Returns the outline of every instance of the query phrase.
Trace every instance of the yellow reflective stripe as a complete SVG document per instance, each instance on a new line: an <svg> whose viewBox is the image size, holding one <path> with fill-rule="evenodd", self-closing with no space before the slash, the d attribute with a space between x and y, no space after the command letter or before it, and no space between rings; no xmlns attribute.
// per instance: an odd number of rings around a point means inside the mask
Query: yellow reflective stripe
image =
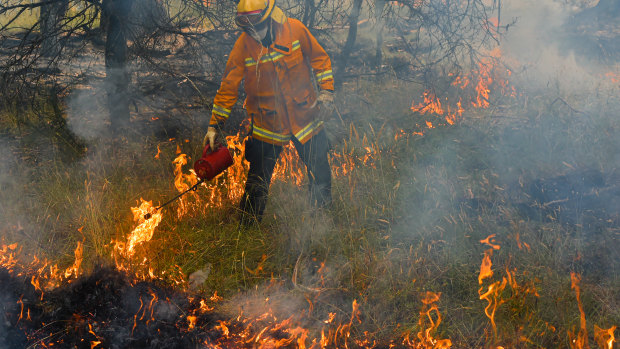
<svg viewBox="0 0 620 349"><path fill-rule="evenodd" d="M323 76L328 74L331 75L332 75L332 70L330 69L331 70L327 70L316 74L316 77L319 78Z"/></svg>
<svg viewBox="0 0 620 349"><path fill-rule="evenodd" d="M317 81L320 82L327 79L333 78L333 75L332 70L329 70L316 74Z"/></svg>
<svg viewBox="0 0 620 349"><path fill-rule="evenodd" d="M218 105L214 104L213 106L213 110L216 110L222 113L229 114L230 114L231 110L229 109L227 109Z"/></svg>
<svg viewBox="0 0 620 349"><path fill-rule="evenodd" d="M272 132L265 129L260 128L254 125L253 128L253 132L262 137L278 141L285 142L290 140L290 135L285 135Z"/></svg>
<svg viewBox="0 0 620 349"><path fill-rule="evenodd" d="M265 55L260 58L260 63L263 63L271 61L271 62L276 61L280 59L285 56L285 55L279 52L272 52L266 55ZM250 57L245 59L245 66L253 66L259 64L252 58ZM294 51L300 48L300 44L299 40L297 40L292 43L292 51Z"/></svg>
<svg viewBox="0 0 620 349"><path fill-rule="evenodd" d="M311 133L323 124L323 121L314 121L305 127L296 134L295 133L295 138L300 141L304 139L307 135Z"/></svg>
<svg viewBox="0 0 620 349"><path fill-rule="evenodd" d="M278 60L285 56L281 53L277 52L273 52L261 58L261 62L274 61Z"/></svg>
<svg viewBox="0 0 620 349"><path fill-rule="evenodd" d="M218 111L214 109L213 111L212 109L212 113L215 114L222 116L226 118L230 117L229 116L229 114L226 114Z"/></svg>
<svg viewBox="0 0 620 349"><path fill-rule="evenodd" d="M229 109L227 109L218 105L214 104L212 109L212 113L218 115L228 118L231 112L231 110Z"/></svg>

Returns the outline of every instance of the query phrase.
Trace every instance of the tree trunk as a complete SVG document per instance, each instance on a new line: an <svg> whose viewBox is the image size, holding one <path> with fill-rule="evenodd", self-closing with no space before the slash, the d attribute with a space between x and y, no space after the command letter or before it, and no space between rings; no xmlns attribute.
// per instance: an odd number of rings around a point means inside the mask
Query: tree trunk
<svg viewBox="0 0 620 349"><path fill-rule="evenodd" d="M40 11L40 23L42 39L41 46L41 54L52 59L56 58L60 55L62 48L60 41L60 34L62 22L68 8L69 2L68 0L58 0L58 1L41 6ZM44 0L39 0L43 2Z"/></svg>
<svg viewBox="0 0 620 349"><path fill-rule="evenodd" d="M314 7L314 0L305 0L304 3L304 9L303 13L302 22L307 28L309 25L308 23L310 18L310 14Z"/></svg>
<svg viewBox="0 0 620 349"><path fill-rule="evenodd" d="M106 75L106 88L108 96L108 106L112 130L114 132L122 129L128 126L130 117L129 108L129 104L128 87L130 79L127 69L127 22L134 0L103 0L102 16L105 17L106 29L105 59Z"/></svg>
<svg viewBox="0 0 620 349"><path fill-rule="evenodd" d="M302 21L306 27L310 28L314 27L316 18L316 14L319 9L323 4L324 0L320 0L317 4L315 0L304 0L304 8L303 19Z"/></svg>
<svg viewBox="0 0 620 349"><path fill-rule="evenodd" d="M363 2L363 0L354 0L353 7L349 16L349 30L346 42L343 48L338 66L336 73L336 87L342 86L343 78L350 55L355 45L357 34L357 25Z"/></svg>
<svg viewBox="0 0 620 349"><path fill-rule="evenodd" d="M375 0L375 11L377 30L376 35L377 33L376 40L376 50L375 63L377 72L381 71L382 63L382 56L383 36L383 32L385 24L383 17L383 11L385 7L387 0Z"/></svg>

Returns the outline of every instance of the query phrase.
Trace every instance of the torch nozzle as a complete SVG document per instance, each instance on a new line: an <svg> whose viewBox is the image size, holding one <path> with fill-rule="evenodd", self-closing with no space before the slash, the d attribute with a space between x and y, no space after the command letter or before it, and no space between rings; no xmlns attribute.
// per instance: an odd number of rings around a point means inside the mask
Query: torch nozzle
<svg viewBox="0 0 620 349"><path fill-rule="evenodd" d="M168 205L182 196L186 194L191 191L195 191L198 187L200 185L206 180L204 179L200 179L197 183L188 189L169 200L163 204L155 208L153 212L147 213L143 216L145 220L147 220L151 218L154 212L156 212Z"/></svg>

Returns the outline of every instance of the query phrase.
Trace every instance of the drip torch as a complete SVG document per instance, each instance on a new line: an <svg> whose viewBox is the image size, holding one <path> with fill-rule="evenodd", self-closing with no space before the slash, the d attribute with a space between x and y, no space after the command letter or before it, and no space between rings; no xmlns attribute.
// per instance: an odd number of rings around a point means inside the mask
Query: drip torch
<svg viewBox="0 0 620 349"><path fill-rule="evenodd" d="M179 194L166 202L155 208L153 212L144 215L144 219L148 219L151 218L153 213L158 211L176 200L191 191L196 191L199 185L206 181L209 181L221 173L233 164L233 159L230 154L229 149L218 143L212 151L208 143L204 148L202 155L194 164L194 170L199 179L197 183L185 191Z"/></svg>

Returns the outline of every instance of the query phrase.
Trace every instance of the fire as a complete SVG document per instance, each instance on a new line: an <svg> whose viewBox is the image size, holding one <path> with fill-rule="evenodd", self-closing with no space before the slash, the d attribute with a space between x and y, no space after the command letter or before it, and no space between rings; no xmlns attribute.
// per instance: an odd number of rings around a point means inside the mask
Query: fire
<svg viewBox="0 0 620 349"><path fill-rule="evenodd" d="M65 278L69 278L72 275L77 278L79 275L79 269L82 262L83 256L83 246L82 242L78 242L74 254L75 257L73 266L72 266L68 268L67 269L64 274Z"/></svg>
<svg viewBox="0 0 620 349"><path fill-rule="evenodd" d="M608 329L602 329L595 325L594 328L594 337L596 341L600 348L607 349L613 349L613 345L615 341L614 333L617 327L618 326L613 326Z"/></svg>
<svg viewBox="0 0 620 349"><path fill-rule="evenodd" d="M490 246L492 250L499 250L501 246L496 243L494 237L495 239L496 234L491 234L493 235L490 235L486 238L482 240L479 242L487 245Z"/></svg>
<svg viewBox="0 0 620 349"><path fill-rule="evenodd" d="M441 324L442 318L436 303L439 301L441 294L427 291L425 296L422 299L423 305L419 313L419 318L418 323L420 330L417 334L417 338L421 342L417 343L411 341L408 334L406 334L403 343L412 348L438 349L449 348L453 345L450 339L437 339L433 336L440 324Z"/></svg>
<svg viewBox="0 0 620 349"><path fill-rule="evenodd" d="M482 293L483 288L479 289L480 299L485 299L488 303L484 310L486 315L489 319L491 323L494 332L496 335L497 329L495 319L495 315L497 308L505 302L501 297L501 293L505 289L507 282L506 278L503 278L501 282L497 281L488 286L487 292Z"/></svg>
<svg viewBox="0 0 620 349"><path fill-rule="evenodd" d="M493 272L491 268L492 266L491 258L493 250L489 249L484 252L484 255L482 263L480 269L480 271L478 279L480 285L482 285L484 279L489 278L493 276Z"/></svg>
<svg viewBox="0 0 620 349"><path fill-rule="evenodd" d="M179 199L176 217L180 219L190 214L206 214L208 209L215 207L221 208L228 204L236 204L243 194L249 165L244 157L245 145L243 133L241 132L236 135L226 137L227 145L233 158L233 165L208 183L203 183L199 190ZM374 159L377 154L376 147L364 139L360 140L362 147L353 147L346 140L343 151L330 153L333 174L338 177L347 175L357 167L362 166L370 166L375 168ZM281 181L290 183L299 187L306 183L306 171L305 166L299 157L293 143L284 146L280 156L274 168L273 181ZM173 161L175 178L174 183L178 192L183 192L198 182L198 178L192 170L183 172L192 159L178 148L176 157ZM351 124L350 140L358 137L356 128Z"/></svg>
<svg viewBox="0 0 620 349"><path fill-rule="evenodd" d="M302 185L305 179L304 166L292 142L284 147L279 159L274 170L273 180L287 181L291 178L298 187Z"/></svg>
<svg viewBox="0 0 620 349"><path fill-rule="evenodd" d="M126 243L114 241L113 242L116 251L120 253L120 255L130 258L135 254L135 247L140 244L151 240L155 230L163 218L163 213L159 210L155 210L152 201L147 201L141 198L139 207L132 207L131 210L133 214L134 221L138 223L138 225L127 237ZM151 218L145 218L148 214Z"/></svg>
<svg viewBox="0 0 620 349"><path fill-rule="evenodd" d="M176 189L180 192L183 192L187 190L198 182L198 178L194 173L186 174L183 173L183 166L188 163L188 156L182 153L174 159L173 163L175 166L174 172L175 176L174 184ZM182 217L186 214L188 210L188 206L186 203L186 198L180 197L177 212L178 217Z"/></svg>
<svg viewBox="0 0 620 349"><path fill-rule="evenodd" d="M18 244L2 245L0 248L0 267L4 268L19 275L29 275L30 283L37 291L41 292L41 301L46 290L54 289L62 283L76 279L80 274L80 270L83 257L83 242L78 242L74 252L74 261L72 265L63 270L57 265L45 259L41 259L35 256L31 262L24 265L17 260L17 256L21 251Z"/></svg>
<svg viewBox="0 0 620 349"><path fill-rule="evenodd" d="M426 114L428 113L433 114L444 115L444 110L442 107L441 101L436 97L435 93L426 90L423 94L424 101L416 105L412 105L411 110L415 112L419 112L421 114Z"/></svg>
<svg viewBox="0 0 620 349"><path fill-rule="evenodd" d="M487 109L491 104L491 95L495 90L502 95L508 95L516 98L516 89L509 84L508 78L513 74L510 70L501 66L501 51L499 47L489 52L479 63L477 67L465 74L449 74L452 78L451 85L454 91L449 90L450 94L459 97L455 98L446 97L440 100L433 89L425 90L422 95L422 102L418 103L412 102L411 110L422 115L433 115L440 119L439 123L427 120L423 122L428 130L439 126L452 125L461 120L464 112L463 102L464 98L473 109ZM424 134L417 131L413 134Z"/></svg>
<svg viewBox="0 0 620 349"><path fill-rule="evenodd" d="M4 267L9 270L13 270L17 263L17 261L15 258L17 251L18 243L14 243L10 245L3 245L0 251L0 265Z"/></svg>
<svg viewBox="0 0 620 349"><path fill-rule="evenodd" d="M480 269L478 280L480 285L482 285L484 279L492 277L493 275L491 258L493 254L493 250L500 250L500 245L496 244L494 238L496 234L492 234L485 239L481 240L480 239L480 243L486 244L492 248L485 251L482 263ZM482 294L481 297L482 300Z"/></svg>
<svg viewBox="0 0 620 349"><path fill-rule="evenodd" d="M249 318L240 313L236 320L220 320L208 330L216 330L223 336L214 343L205 341L204 346L212 348L241 347L277 348L285 346L303 348L338 348L357 347L370 348L376 346L369 334L361 335L355 330L364 317L362 311L363 305L354 300L344 314L333 312L314 317L319 328L313 329L304 328L304 319L310 318L317 300L306 295L310 308L286 318L276 316L270 309L256 318ZM493 330L495 341L498 341L496 315L503 304L520 299L529 294L538 297L535 287L520 282L516 270L506 267L502 280L494 280L492 254L502 248L493 234L479 241L486 246L479 273L479 299L487 301L484 310ZM243 190L247 165L243 158L244 144L242 138L238 135L228 137L227 142L236 164L211 182L204 185L196 194L188 196L178 205L177 216L181 218L193 213L200 213L214 205L223 205L238 200ZM163 211L155 209L151 201L140 199L139 205L131 208L136 226L126 237L124 242L113 241L113 255L119 269L125 271L143 268L142 274L134 274L140 280L164 277L150 267L147 259L137 253L137 247L150 241L163 218ZM417 322L416 330L402 334L398 341L410 348L450 348L453 344L451 339L440 339L438 332L443 319L438 307L441 293L428 291L422 297ZM357 134L355 127L351 125L349 141L345 141L342 149L329 155L335 176L351 178L350 173L363 166L374 167L382 148ZM31 283L43 295L43 291L75 278L82 272L83 242L78 242L74 252L74 263L66 269L44 260L36 260L37 275L32 276ZM275 170L274 180L281 180L299 186L306 181L304 167L292 145L287 145ZM139 309L133 314L133 331L138 332L142 325L156 322L158 303L168 301L150 289L148 294L139 298ZM195 307L179 316L180 330L188 332L208 329L200 316L213 312L214 308L206 299L190 300ZM572 348L588 348L585 314L581 303L580 276L571 274L572 287L576 292L580 315L580 328L577 334L569 333ZM183 170L192 160L178 148L178 155L174 161L175 187L178 191L186 190L197 182L195 174ZM594 338L601 348L612 348L615 341L614 333L616 326L605 329L594 326ZM448 103L442 104L437 97L429 97L428 110L454 116L456 121L462 114L461 100L457 104L459 112L452 112ZM12 267L16 266L17 243L0 247L0 265ZM30 321L30 311L20 298L19 321ZM254 269L246 268L249 273L256 275L263 273L263 264L269 256L265 255ZM90 327L90 333L98 340L86 341L93 348L105 345ZM516 234L516 239L519 250L529 251L531 247ZM427 121L429 129L441 123ZM220 299L215 293L209 300L214 302ZM471 82L461 79L461 84L468 87ZM326 267L323 262L318 272L322 273ZM556 331L552 325L547 324L547 328ZM507 346L499 346L494 343L495 349ZM178 274L184 276L179 267ZM500 268L495 273L502 273Z"/></svg>
<svg viewBox="0 0 620 349"><path fill-rule="evenodd" d="M581 300L581 290L579 285L581 281L581 276L571 271L571 287L575 292L578 306L580 314L580 328L576 336L573 331L569 332L569 336L570 340L569 344L572 349L578 349L589 348L585 314Z"/></svg>
<svg viewBox="0 0 620 349"><path fill-rule="evenodd" d="M485 292L483 285L478 291L480 300L487 300L487 305L484 310L485 314L489 319L491 323L493 331L496 335L497 328L495 320L495 315L497 308L505 301L500 297L507 284L507 279L503 278L501 282L499 281L494 282L488 286ZM485 251L478 278L479 284L482 285L484 280L493 276L492 265L491 258L494 250L499 250L500 246L494 241L495 234L493 234L484 239L479 241L491 247Z"/></svg>

